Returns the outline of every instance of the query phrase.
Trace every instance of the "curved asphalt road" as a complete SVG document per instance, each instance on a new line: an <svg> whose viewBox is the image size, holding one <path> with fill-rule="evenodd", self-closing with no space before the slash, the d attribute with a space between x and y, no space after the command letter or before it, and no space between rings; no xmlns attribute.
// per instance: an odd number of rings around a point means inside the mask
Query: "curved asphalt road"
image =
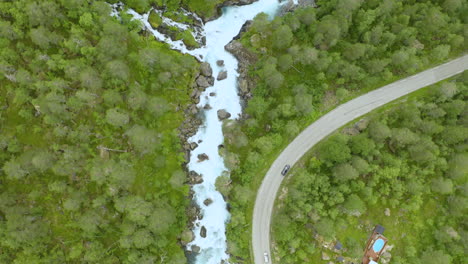
<svg viewBox="0 0 468 264"><path fill-rule="evenodd" d="M283 179L281 171L286 164L294 165L307 151L324 138L342 126L358 117L363 115L383 105L407 94L455 75L462 72L468 68L468 55L459 58L385 86L356 98L339 106L322 117L308 127L291 142L282 152L270 167L257 193L254 209L253 218L252 243L255 264L264 264L264 253L267 252L270 263L272 263L270 248L270 226L273 207L277 192Z"/></svg>

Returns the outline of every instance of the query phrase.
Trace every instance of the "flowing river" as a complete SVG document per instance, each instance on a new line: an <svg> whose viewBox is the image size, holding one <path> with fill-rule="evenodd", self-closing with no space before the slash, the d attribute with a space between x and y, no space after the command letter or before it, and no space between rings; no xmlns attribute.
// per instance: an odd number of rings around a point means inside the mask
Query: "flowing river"
<svg viewBox="0 0 468 264"><path fill-rule="evenodd" d="M167 43L174 49L191 55L210 64L213 70L213 76L217 76L220 71L227 71L227 78L220 81L215 81L214 85L208 88L202 93L198 107L202 108L208 103L212 109L202 111L205 117L204 122L196 134L190 138L190 142L200 142L198 147L191 152L191 160L187 168L202 175L203 182L193 186L194 196L195 201L201 209L202 219L197 219L194 224L194 240L186 246L189 251L193 245L200 247L200 252L196 255L195 264L219 264L228 261L229 256L226 252L227 247L226 240L225 228L230 216L227 209L227 205L222 196L215 188L215 181L226 169L223 159L218 152L218 146L223 143L222 122L218 119L217 110L224 109L230 113L233 119L238 118L241 113L240 99L237 93L237 75L238 61L228 52L224 48L239 32L245 22L252 19L258 14L263 12L273 18L281 5L278 0L260 0L249 5L224 7L222 14L218 19L206 23L202 29L193 34L197 40L202 36L206 36L206 45L200 48L192 50L187 49L182 41L174 41L152 28L148 20L149 12L141 15L130 9L126 11L142 22L146 29L153 33L156 39ZM187 28L187 25L181 24L164 17L164 22L177 27L182 30ZM207 154L209 159L198 163L197 155L203 153ZM117 10L123 6L115 3L112 15L118 16ZM199 234L203 226L206 230L206 238ZM224 60L224 66L217 66L217 60ZM207 206L203 203L207 199L211 199L212 203ZM217 96L207 96L214 91ZM190 14L200 21L202 21L194 14Z"/></svg>

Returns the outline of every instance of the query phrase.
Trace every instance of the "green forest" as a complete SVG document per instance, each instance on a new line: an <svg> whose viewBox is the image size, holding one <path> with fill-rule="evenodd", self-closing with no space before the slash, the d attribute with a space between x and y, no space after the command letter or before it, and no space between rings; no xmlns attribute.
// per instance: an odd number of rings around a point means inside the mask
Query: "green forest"
<svg viewBox="0 0 468 264"><path fill-rule="evenodd" d="M468 199L466 191L468 180L468 71L463 76L427 88L423 91L385 107L351 124L323 141L301 160L287 179L286 189L282 190L274 218L273 237L277 250L274 255L280 259L280 263L329 263L321 260L323 252L333 260L340 255L357 264L362 258L365 244L375 225L380 224L386 228L385 234L391 246L391 264L446 264L465 263L468 238L467 219ZM338 252L323 248L324 245L334 245L337 240L343 244L344 249Z"/></svg>
<svg viewBox="0 0 468 264"><path fill-rule="evenodd" d="M21 0L0 2L0 263L30 264L41 263L186 263L181 244L181 235L188 222L185 211L189 203L186 175L182 168L184 160L178 129L186 117L182 110L190 103L191 85L199 66L194 58L169 50L167 46L141 33L141 25L124 15L120 21L110 16L111 7L103 1L65 0L34 1Z"/></svg>
<svg viewBox="0 0 468 264"><path fill-rule="evenodd" d="M114 3L121 2L140 13L146 12L153 6L159 7L163 7L168 13L173 12L180 11L180 7L195 13L205 20L210 20L216 18L220 13L219 7L221 7L225 0L109 0L108 3ZM249 0L229 0L230 4L236 4L240 2L254 2Z"/></svg>
<svg viewBox="0 0 468 264"><path fill-rule="evenodd" d="M174 51L142 30L141 24L122 11L119 18L112 17L110 4L119 0L6 0L0 2L0 263L29 264L70 263L123 264L144 263L188 263L182 247L193 238L189 225L190 187L184 165L187 160L179 130L194 116L183 112L193 106L193 85L200 66L193 57ZM247 68L252 98L246 103L244 119L224 122L225 146L222 153L231 172L218 179L217 187L227 200L232 217L227 229L229 252L234 263L250 263L251 215L255 193L271 162L300 131L320 116L340 104L363 93L458 56L465 50L467 2L460 0L327 0L318 2L316 7L301 8L269 21L265 14L259 14L239 40L256 61ZM379 222L391 230L410 220L415 224L388 235L393 242L410 245L393 249L394 261L413 263L421 256L421 263L460 263L465 250L466 178L467 92L465 76L436 86L434 92L373 118L362 132L354 136L338 134L323 143L300 167L293 169L287 197L282 202L287 206L278 211L274 237L278 247L275 256L287 263L301 263L321 256L317 236L327 240L340 239L347 250L346 257L355 258L365 233L355 227L359 224L366 226ZM154 7L164 8L164 16L192 25L195 20L182 14L181 8L198 14L205 22L216 17L225 0L123 0L124 5L142 14ZM198 45L188 31L170 33L191 47ZM399 222L383 217L381 207L389 208ZM156 27L161 19L153 14L149 21ZM292 226L291 232L281 232L285 224ZM244 0L232 0L230 4L248 3ZM414 229L426 235L417 238ZM348 233L333 232L346 228ZM342 172L352 170L351 176Z"/></svg>
<svg viewBox="0 0 468 264"><path fill-rule="evenodd" d="M443 1L345 0L317 1L317 8L310 7L296 10L269 21L266 15L258 15L239 41L256 61L249 66L248 73L251 97L248 101L243 119L238 122L229 122L224 126L226 149L223 154L226 162L231 171L231 185L226 187L227 177L220 177L218 185L228 199L232 218L227 230L229 248L233 260L243 263L251 263L250 247L252 210L255 194L268 168L281 151L299 132L325 113L342 103L361 94L461 55L466 48L466 15L468 7L465 1L451 0Z"/></svg>

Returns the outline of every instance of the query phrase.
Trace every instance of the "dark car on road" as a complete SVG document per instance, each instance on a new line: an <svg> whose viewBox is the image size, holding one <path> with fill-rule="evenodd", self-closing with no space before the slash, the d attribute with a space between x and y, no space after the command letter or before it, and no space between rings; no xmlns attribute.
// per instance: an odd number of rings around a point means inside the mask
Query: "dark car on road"
<svg viewBox="0 0 468 264"><path fill-rule="evenodd" d="M285 166L282 171L281 174L284 176L287 174L290 169L290 165L285 165Z"/></svg>

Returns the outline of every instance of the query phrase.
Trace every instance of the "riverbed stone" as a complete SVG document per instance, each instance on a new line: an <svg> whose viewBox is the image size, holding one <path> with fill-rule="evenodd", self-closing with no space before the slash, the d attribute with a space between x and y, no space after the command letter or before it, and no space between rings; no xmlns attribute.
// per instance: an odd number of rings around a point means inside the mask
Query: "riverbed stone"
<svg viewBox="0 0 468 264"><path fill-rule="evenodd" d="M211 92L210 91L209 96L213 96L211 97L216 96L216 93L215 92Z"/></svg>
<svg viewBox="0 0 468 264"><path fill-rule="evenodd" d="M186 230L182 233L181 238L181 244L185 246L186 245L193 240L194 236L194 234L192 230Z"/></svg>
<svg viewBox="0 0 468 264"><path fill-rule="evenodd" d="M200 75L196 80L197 85L202 88L206 88L210 86L210 84L208 78L202 75Z"/></svg>
<svg viewBox="0 0 468 264"><path fill-rule="evenodd" d="M247 80L243 79L242 78L239 82L239 89L241 93L241 94L245 94L249 92L248 84Z"/></svg>
<svg viewBox="0 0 468 264"><path fill-rule="evenodd" d="M203 179L201 174L199 174L194 171L190 171L189 174L189 183L192 184L199 184L203 182Z"/></svg>
<svg viewBox="0 0 468 264"><path fill-rule="evenodd" d="M197 90L193 90L191 96L193 98L199 98L201 94L201 91Z"/></svg>
<svg viewBox="0 0 468 264"><path fill-rule="evenodd" d="M200 230L200 235L201 237L206 238L207 232L206 228L203 226L202 226Z"/></svg>
<svg viewBox="0 0 468 264"><path fill-rule="evenodd" d="M196 105L192 105L190 108L190 113L195 115L196 114L198 113L198 109Z"/></svg>
<svg viewBox="0 0 468 264"><path fill-rule="evenodd" d="M186 150L186 151L190 150L190 145L187 143L186 142L183 146L184 150Z"/></svg>
<svg viewBox="0 0 468 264"><path fill-rule="evenodd" d="M203 107L205 110L209 110L212 109L211 105L207 104Z"/></svg>
<svg viewBox="0 0 468 264"><path fill-rule="evenodd" d="M214 85L215 78L213 77L207 77L207 80L211 87L212 86Z"/></svg>
<svg viewBox="0 0 468 264"><path fill-rule="evenodd" d="M198 147L198 144L194 142L191 142L190 145L190 150L193 150Z"/></svg>
<svg viewBox="0 0 468 264"><path fill-rule="evenodd" d="M212 202L213 204L213 200L209 198L208 198L203 201L205 202L203 202L205 206L209 206Z"/></svg>
<svg viewBox="0 0 468 264"><path fill-rule="evenodd" d="M225 66L224 65L224 60L217 60L217 62L216 62L219 67Z"/></svg>
<svg viewBox="0 0 468 264"><path fill-rule="evenodd" d="M222 71L218 73L217 79L218 81L223 80L227 78L227 71Z"/></svg>
<svg viewBox="0 0 468 264"><path fill-rule="evenodd" d="M203 153L199 154L198 153L197 157L200 163L201 162L207 160L209 160L209 158L207 154Z"/></svg>
<svg viewBox="0 0 468 264"><path fill-rule="evenodd" d="M202 62L200 66L200 70L201 74L207 77L213 76L212 75L212 69L209 63L205 62Z"/></svg>
<svg viewBox="0 0 468 264"><path fill-rule="evenodd" d="M217 113L219 120L223 120L228 118L231 117L231 114L224 109L220 109L222 110L218 110Z"/></svg>
<svg viewBox="0 0 468 264"><path fill-rule="evenodd" d="M200 251L200 247L195 245L192 245L191 247L191 251L197 253L201 252Z"/></svg>

